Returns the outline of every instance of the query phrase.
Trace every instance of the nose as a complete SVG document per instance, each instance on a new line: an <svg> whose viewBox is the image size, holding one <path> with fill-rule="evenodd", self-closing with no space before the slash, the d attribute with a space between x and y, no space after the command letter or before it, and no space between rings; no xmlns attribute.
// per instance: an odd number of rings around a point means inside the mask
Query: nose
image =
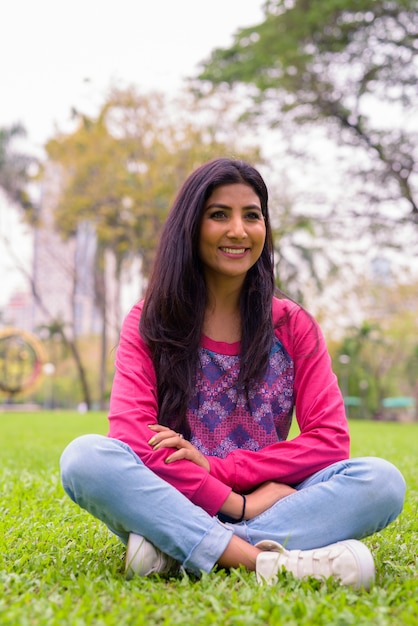
<svg viewBox="0 0 418 626"><path fill-rule="evenodd" d="M228 236L234 239L244 239L247 235L245 224L241 216L232 216L229 223Z"/></svg>

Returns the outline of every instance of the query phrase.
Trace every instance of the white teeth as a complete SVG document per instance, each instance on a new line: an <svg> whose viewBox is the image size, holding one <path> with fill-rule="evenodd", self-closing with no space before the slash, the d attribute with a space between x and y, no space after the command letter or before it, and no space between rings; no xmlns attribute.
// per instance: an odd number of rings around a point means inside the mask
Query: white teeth
<svg viewBox="0 0 418 626"><path fill-rule="evenodd" d="M239 249L225 248L221 248L223 251L229 254L238 254L236 255L242 254L245 252L245 248Z"/></svg>

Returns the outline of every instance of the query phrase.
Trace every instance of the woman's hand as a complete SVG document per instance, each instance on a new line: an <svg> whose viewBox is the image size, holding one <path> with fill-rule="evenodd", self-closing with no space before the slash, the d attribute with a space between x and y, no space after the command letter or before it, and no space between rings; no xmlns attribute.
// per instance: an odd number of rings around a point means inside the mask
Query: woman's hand
<svg viewBox="0 0 418 626"><path fill-rule="evenodd" d="M281 499L296 492L296 490L286 484L270 481L263 484L246 496L246 510L244 519L251 519L262 513L268 509Z"/></svg>
<svg viewBox="0 0 418 626"><path fill-rule="evenodd" d="M155 450L166 448L176 448L175 452L167 457L165 462L170 463L184 459L188 460L202 467L210 473L210 464L203 454L180 434L167 427L157 424L147 425L155 433L148 442L151 447Z"/></svg>
<svg viewBox="0 0 418 626"><path fill-rule="evenodd" d="M270 481L265 483L246 496L246 503L244 516L244 520L248 520L253 518L267 510L281 499L297 491L289 486L282 483L278 483ZM243 510L243 499L242 495L232 491L219 511L237 520L241 517Z"/></svg>

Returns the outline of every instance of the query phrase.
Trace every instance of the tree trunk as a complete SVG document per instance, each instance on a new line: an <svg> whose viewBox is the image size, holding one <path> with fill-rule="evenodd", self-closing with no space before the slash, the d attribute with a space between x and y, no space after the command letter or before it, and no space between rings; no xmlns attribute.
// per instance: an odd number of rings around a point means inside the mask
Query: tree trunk
<svg viewBox="0 0 418 626"><path fill-rule="evenodd" d="M105 256L105 250L98 244L96 255L96 261L94 270L95 274L94 279L96 304L101 316L101 338L100 357L99 380L99 406L101 410L105 410L106 401L105 397L107 377L107 368L106 364L107 360L108 345L107 338L107 308L106 285Z"/></svg>

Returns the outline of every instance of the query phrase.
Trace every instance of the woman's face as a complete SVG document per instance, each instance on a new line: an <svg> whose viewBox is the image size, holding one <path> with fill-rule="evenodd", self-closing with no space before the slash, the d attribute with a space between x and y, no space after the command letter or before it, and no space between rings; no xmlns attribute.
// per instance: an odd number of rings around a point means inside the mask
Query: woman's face
<svg viewBox="0 0 418 626"><path fill-rule="evenodd" d="M266 234L266 228L264 218L262 214L260 199L251 186L241 183L218 186L213 192L206 202L200 228L199 255L204 267L205 275L207 282L213 281L239 279L243 281L247 272L258 260L263 250Z"/></svg>

